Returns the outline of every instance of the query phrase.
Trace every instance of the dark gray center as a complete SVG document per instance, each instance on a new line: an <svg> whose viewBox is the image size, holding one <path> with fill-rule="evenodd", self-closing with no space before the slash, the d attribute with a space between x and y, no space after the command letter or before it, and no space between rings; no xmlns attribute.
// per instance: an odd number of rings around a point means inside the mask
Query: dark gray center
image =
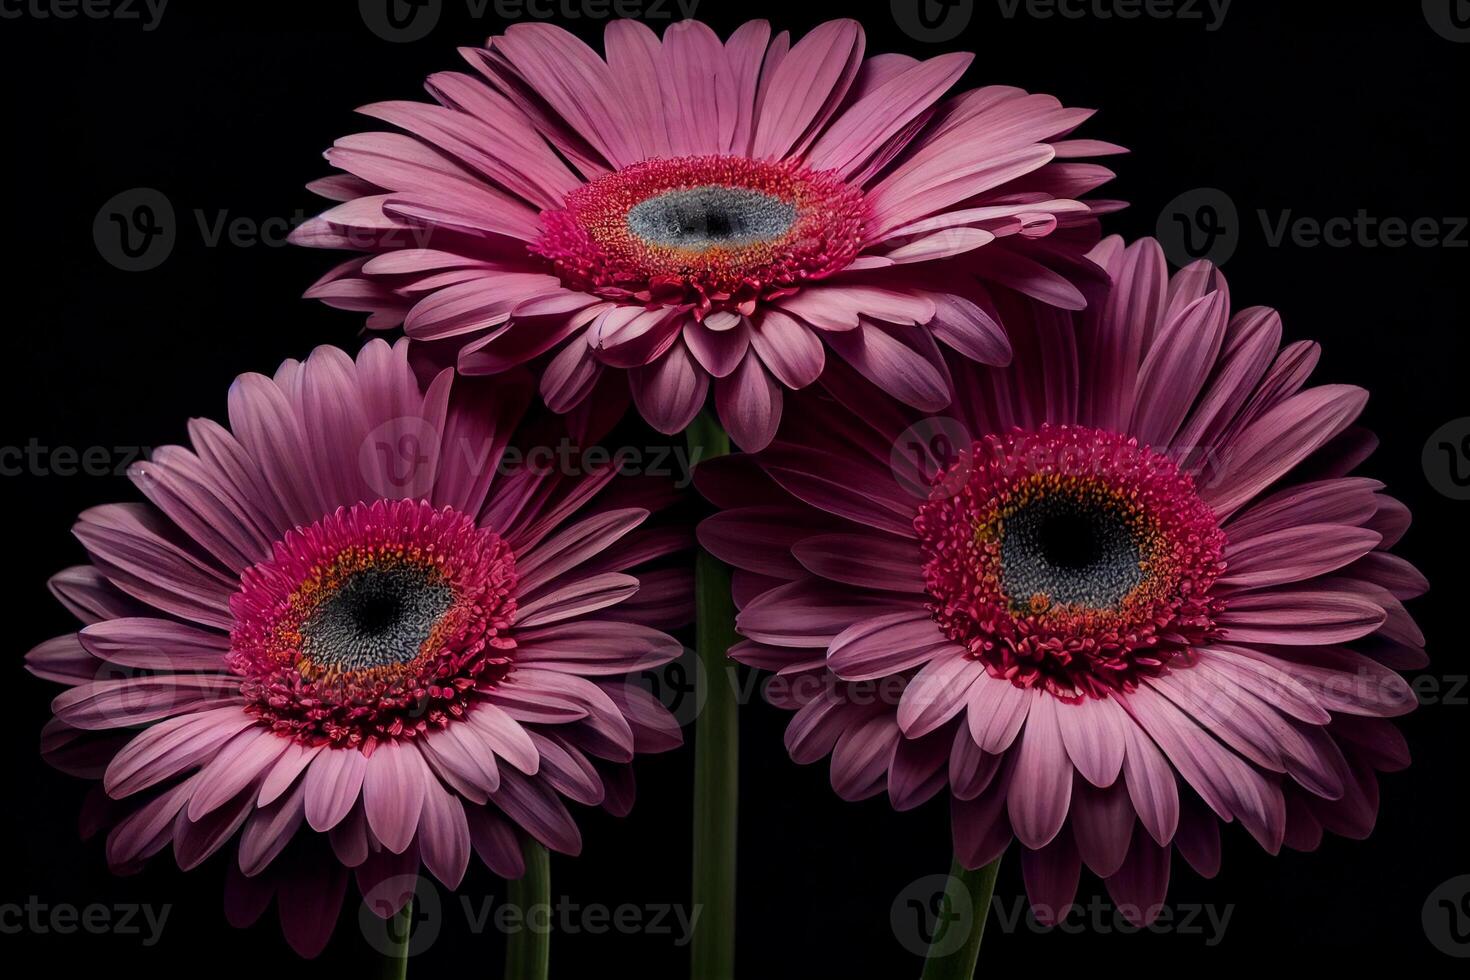
<svg viewBox="0 0 1470 980"><path fill-rule="evenodd" d="M445 582L433 580L417 569L366 569L352 574L331 596L322 601L301 626L302 652L315 666L350 671L401 664L413 660L439 620L453 606L453 589Z"/></svg>
<svg viewBox="0 0 1470 980"><path fill-rule="evenodd" d="M752 190L717 186L706 186L669 191L646 200L631 209L627 216L628 229L647 244L698 252L719 246L734 247L779 239L792 227L799 215L795 206L776 197Z"/></svg>
<svg viewBox="0 0 1470 980"><path fill-rule="evenodd" d="M1142 581L1141 550L1134 533L1121 515L1089 503L1052 495L1025 505L1006 520L1001 540L1002 588L1015 604L1024 606L1033 595L1045 594L1053 605L1081 606L1096 609L1114 609Z"/></svg>

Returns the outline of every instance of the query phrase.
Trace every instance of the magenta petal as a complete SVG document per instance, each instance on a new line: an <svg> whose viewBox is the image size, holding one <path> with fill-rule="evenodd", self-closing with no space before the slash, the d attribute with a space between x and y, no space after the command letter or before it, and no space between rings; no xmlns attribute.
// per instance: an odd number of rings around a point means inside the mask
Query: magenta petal
<svg viewBox="0 0 1470 980"><path fill-rule="evenodd" d="M318 861L314 866L295 870L277 893L279 916L283 933L294 951L306 959L313 959L324 950L336 924L346 892L348 875L345 869Z"/></svg>
<svg viewBox="0 0 1470 980"><path fill-rule="evenodd" d="M551 849L570 854L579 853L581 846L581 835L565 806L557 796L544 782L523 777L513 770L504 772L501 789L492 797L493 802L512 820L526 832Z"/></svg>
<svg viewBox="0 0 1470 980"><path fill-rule="evenodd" d="M876 386L904 403L924 411L937 412L949 404L950 394L944 377L928 360L873 323L864 320L856 330L829 335L828 342L837 353Z"/></svg>
<svg viewBox="0 0 1470 980"><path fill-rule="evenodd" d="M775 436L781 419L783 399L782 390L754 352L747 352L732 375L716 382L716 404L719 415L736 445L749 453L766 448Z"/></svg>
<svg viewBox="0 0 1470 980"><path fill-rule="evenodd" d="M519 841L511 825L488 807L471 807L467 814L472 843L476 854L493 871L502 877L510 879L519 878L524 872L523 857Z"/></svg>
<svg viewBox="0 0 1470 980"><path fill-rule="evenodd" d="M651 364L633 369L629 375L634 400L644 418L660 432L671 435L682 432L693 420L704 404L709 382L708 375L698 366L684 344L676 343L658 360Z"/></svg>
<svg viewBox="0 0 1470 980"><path fill-rule="evenodd" d="M828 666L838 676L851 681L869 680L898 672L926 663L939 657L958 653L959 649L935 625L925 609L917 608L913 611L892 613L858 622L841 632L828 647Z"/></svg>
<svg viewBox="0 0 1470 980"><path fill-rule="evenodd" d="M1135 926L1142 927L1152 923L1162 911L1168 884L1170 868L1170 850L1168 846L1156 844L1140 827L1135 833L1132 846L1122 868L1104 881L1109 893L1126 919Z"/></svg>
<svg viewBox="0 0 1470 980"><path fill-rule="evenodd" d="M1128 852L1136 819L1127 788L1121 779L1103 790L1080 778L1074 784L1070 827L1082 859L1096 875L1105 878L1115 873L1121 866Z"/></svg>
<svg viewBox="0 0 1470 980"><path fill-rule="evenodd" d="M814 382L821 375L825 362L825 349L822 342L809 327L779 310L768 310L757 320L750 336L750 345L770 371L788 388L802 389Z"/></svg>
<svg viewBox="0 0 1470 980"><path fill-rule="evenodd" d="M1024 882L1032 911L1042 925L1054 925L1065 919L1070 912L1080 881L1081 859L1077 848L1068 834L1063 834L1042 850L1023 849L1021 853L1021 864Z"/></svg>

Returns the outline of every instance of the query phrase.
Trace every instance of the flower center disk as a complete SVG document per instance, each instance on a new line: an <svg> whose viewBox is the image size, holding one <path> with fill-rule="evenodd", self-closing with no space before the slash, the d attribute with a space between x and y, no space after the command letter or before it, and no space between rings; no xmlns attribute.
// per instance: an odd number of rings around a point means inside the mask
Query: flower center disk
<svg viewBox="0 0 1470 980"><path fill-rule="evenodd" d="M658 305L688 306L700 314L718 309L750 314L759 300L773 298L844 269L861 249L865 205L862 193L830 173L812 171L792 162L774 163L727 155L647 160L599 178L567 195L563 208L542 213L543 234L531 250L550 260L567 284L608 297Z"/></svg>
<svg viewBox="0 0 1470 980"><path fill-rule="evenodd" d="M230 605L235 620L228 663L243 678L241 688L251 711L279 732L308 743L356 747L377 740L414 737L465 714L471 691L493 685L512 669L515 563L508 544L455 510L407 500L354 505L292 532L275 545L273 558L246 571Z"/></svg>
<svg viewBox="0 0 1470 980"><path fill-rule="evenodd" d="M1068 701L1130 689L1142 678L1189 663L1190 647L1219 634L1215 624L1224 604L1208 593L1223 569L1224 535L1213 512L1197 495L1192 480L1164 456L1117 434L1073 426L1043 426L1039 431L987 436L936 477L933 491L916 518L932 615L945 633L985 663L990 672L1026 687L1037 685Z"/></svg>

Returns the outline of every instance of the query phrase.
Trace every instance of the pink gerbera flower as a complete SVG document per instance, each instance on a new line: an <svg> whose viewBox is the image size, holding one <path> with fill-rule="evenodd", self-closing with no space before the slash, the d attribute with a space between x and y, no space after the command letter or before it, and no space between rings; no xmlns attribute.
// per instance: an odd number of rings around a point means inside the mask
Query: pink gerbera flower
<svg viewBox="0 0 1470 980"><path fill-rule="evenodd" d="M1098 238L1096 215L1105 206L1075 200L1112 177L1108 169L1075 158L1121 151L1108 143L1064 138L1092 113L999 85L944 98L973 58L953 53L921 62L897 53L865 58L865 32L852 20L823 23L795 44L761 20L745 24L725 42L695 20L672 24L661 39L637 21L616 20L606 29L606 60L563 29L542 23L516 25L463 55L479 76L444 71L427 82L438 105L391 101L360 110L408 133L363 133L339 140L325 156L345 173L314 183L316 192L342 203L296 230L298 244L367 252L331 271L307 293L334 306L371 312L369 326L452 347L465 374L493 374L545 356L540 392L555 411L565 412L587 397L607 368L626 369L641 414L664 433L682 430L703 404L713 377L718 412L738 444L753 450L769 444L779 422L784 388L801 389L819 377L828 347L897 398L925 411L943 407L947 388L935 339L979 362L1004 363L1008 351L984 284L1001 283L1065 309L1081 308L1080 281L1096 272L1079 258Z"/></svg>
<svg viewBox="0 0 1470 980"><path fill-rule="evenodd" d="M952 357L955 400L947 414L925 416L876 398L835 365L765 452L704 463L700 486L726 510L700 526L700 542L736 567L740 662L780 672L769 688L777 704L795 710L786 746L802 764L830 754L832 786L847 800L887 792L896 808L911 808L949 787L956 854L968 868L990 863L1015 838L1032 906L1046 922L1065 916L1086 864L1134 922L1151 921L1165 895L1173 849L1207 877L1220 865L1219 823L1238 820L1266 850L1315 848L1325 830L1358 838L1370 832L1377 808L1377 773L1407 764L1405 742L1387 718L1410 711L1416 699L1395 669L1423 665L1423 638L1401 603L1427 587L1412 566L1388 552L1408 526L1408 513L1373 480L1348 474L1373 449L1372 437L1351 427L1367 396L1354 386L1305 387L1319 348L1303 341L1282 347L1278 314L1260 307L1232 313L1225 280L1203 262L1169 277L1157 243L1106 240L1093 255L1116 283L1085 316L1068 316L1013 296L1002 303L1018 354L1009 368L985 368Z"/></svg>
<svg viewBox="0 0 1470 980"><path fill-rule="evenodd" d="M324 948L352 872L376 912L388 917L410 896L401 887L422 865L451 888L462 879L472 848L494 871L513 878L522 873L520 834L569 854L580 849L580 834L564 800L627 812L634 751L662 751L680 743L678 726L660 704L622 676L677 657L681 645L663 632L691 615L688 571L661 560L691 543L687 534L646 524L673 495L629 476L610 486L617 464L584 469L566 452L558 470L513 455L563 437L564 425L522 426L532 391L525 378L454 382L450 370L419 384L403 341L392 347L379 339L353 358L331 347L283 364L274 377L245 374L230 388L229 429L202 419L190 423L191 448L167 446L129 474L151 504L114 504L88 510L75 528L91 562L53 578L53 591L86 625L29 653L31 672L69 686L56 700L44 748L59 766L103 777L92 825L110 825L108 863L127 871L169 845L185 870L229 844L233 867L226 904L234 922L253 921L276 893L285 937L305 956Z"/></svg>

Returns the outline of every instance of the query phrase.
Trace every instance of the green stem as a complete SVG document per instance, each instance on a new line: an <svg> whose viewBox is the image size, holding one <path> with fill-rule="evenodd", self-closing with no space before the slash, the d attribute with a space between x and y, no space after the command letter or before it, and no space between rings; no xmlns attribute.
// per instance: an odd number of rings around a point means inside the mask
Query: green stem
<svg viewBox="0 0 1470 980"><path fill-rule="evenodd" d="M952 862L949 884L944 895L936 929L921 980L973 980L1000 863L1000 857L974 872L964 868L957 859ZM970 916L954 915L954 903L964 904L961 895L968 897ZM964 941L956 947L950 930L956 928L967 929Z"/></svg>
<svg viewBox="0 0 1470 980"><path fill-rule="evenodd" d="M383 980L406 980L408 966L409 946L411 933L413 900L411 897L388 923L387 935L392 947L383 953L380 975Z"/></svg>
<svg viewBox="0 0 1470 980"><path fill-rule="evenodd" d="M505 980L546 980L549 968L551 908L550 857L545 847L528 838L523 847L525 871L521 878L509 882L507 901L510 906L520 910L521 928L508 936L504 976Z"/></svg>
<svg viewBox="0 0 1470 980"><path fill-rule="evenodd" d="M738 699L726 652L736 641L730 569L703 550L696 558L696 652L708 692L695 728L693 868L693 911L697 913L691 946L691 975L699 980L734 980L736 865L736 840L738 813ZM686 433L693 463L729 453L729 437L707 411L692 423Z"/></svg>

